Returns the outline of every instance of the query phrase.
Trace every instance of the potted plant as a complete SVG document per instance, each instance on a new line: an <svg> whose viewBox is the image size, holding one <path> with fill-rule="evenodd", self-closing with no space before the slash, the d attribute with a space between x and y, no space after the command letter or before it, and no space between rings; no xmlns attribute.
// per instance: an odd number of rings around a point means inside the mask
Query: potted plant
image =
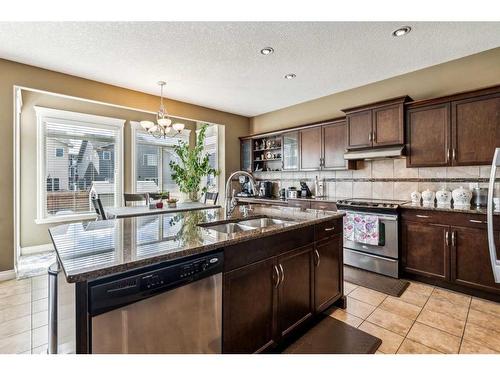
<svg viewBox="0 0 500 375"><path fill-rule="evenodd" d="M202 178L210 175L217 176L220 172L210 166L208 153L204 153L204 143L206 134L207 124L204 124L201 128L197 138L194 147L190 148L188 143L181 141L178 145L174 145L174 151L180 161L170 161L169 165L172 171L172 179L176 182L179 187L180 191L188 196L188 200L194 201L198 201L200 191L204 193L207 191L207 187L200 188Z"/></svg>

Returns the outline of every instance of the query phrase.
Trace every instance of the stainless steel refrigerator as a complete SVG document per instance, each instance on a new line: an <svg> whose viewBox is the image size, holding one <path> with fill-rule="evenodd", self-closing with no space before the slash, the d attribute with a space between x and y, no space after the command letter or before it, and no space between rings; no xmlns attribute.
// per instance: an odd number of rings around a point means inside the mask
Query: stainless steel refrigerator
<svg viewBox="0 0 500 375"><path fill-rule="evenodd" d="M489 184L488 195L487 218L488 237L490 258L493 272L496 284L500 284L500 260L497 255L497 245L495 242L495 236L493 219L495 215L500 215L500 148L496 148L493 159Z"/></svg>

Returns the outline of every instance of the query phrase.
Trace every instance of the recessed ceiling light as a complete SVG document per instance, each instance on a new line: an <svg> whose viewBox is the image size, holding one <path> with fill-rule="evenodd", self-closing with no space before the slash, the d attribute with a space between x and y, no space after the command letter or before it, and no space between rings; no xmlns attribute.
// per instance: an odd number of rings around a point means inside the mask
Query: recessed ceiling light
<svg viewBox="0 0 500 375"><path fill-rule="evenodd" d="M260 51L262 55L269 55L273 53L274 53L274 49L271 47L266 47L262 49L260 50L262 51Z"/></svg>
<svg viewBox="0 0 500 375"><path fill-rule="evenodd" d="M296 78L296 74L292 73L288 73L290 74L286 74L284 77L285 79L290 80Z"/></svg>
<svg viewBox="0 0 500 375"><path fill-rule="evenodd" d="M402 27L401 27L392 32L392 36L395 37L399 37L403 36L407 34L411 31L411 27L409 26L404 26Z"/></svg>

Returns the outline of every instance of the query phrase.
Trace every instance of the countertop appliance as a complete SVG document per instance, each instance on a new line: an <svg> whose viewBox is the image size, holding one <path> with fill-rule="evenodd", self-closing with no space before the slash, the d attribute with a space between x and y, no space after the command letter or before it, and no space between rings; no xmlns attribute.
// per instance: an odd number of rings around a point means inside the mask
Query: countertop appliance
<svg viewBox="0 0 500 375"><path fill-rule="evenodd" d="M243 197L254 197L256 193L252 190L249 177L244 175L240 175L238 179L239 182L241 187L241 191L235 194L236 196Z"/></svg>
<svg viewBox="0 0 500 375"><path fill-rule="evenodd" d="M488 189L486 188L482 188L476 187L471 189L472 195L471 205L483 207L487 207L488 197Z"/></svg>
<svg viewBox="0 0 500 375"><path fill-rule="evenodd" d="M399 217L398 210L399 206L407 201L388 200L366 199L361 198L355 199L338 200L336 203L338 209L346 211L346 213L377 216L379 221L379 241L378 245L373 245L361 243L344 238L344 263L351 266L397 278L399 277Z"/></svg>
<svg viewBox="0 0 500 375"><path fill-rule="evenodd" d="M264 198L271 198L272 196L272 182L270 181L262 181L260 182L259 193L259 197Z"/></svg>
<svg viewBox="0 0 500 375"><path fill-rule="evenodd" d="M494 210L500 211L500 175L498 167L500 167L500 148L496 148L493 159L492 164L490 177L488 191L487 218L487 227L490 259L493 273L496 284L500 284L500 260L497 256L497 247L495 241L496 234L494 230L493 217Z"/></svg>
<svg viewBox="0 0 500 375"><path fill-rule="evenodd" d="M177 262L157 265L144 270L133 271L93 282L89 286L89 302L91 338L91 353L170 353L174 354L189 353L221 353L222 313L222 280L223 252L218 252L206 255L197 256Z"/></svg>
<svg viewBox="0 0 500 375"><path fill-rule="evenodd" d="M290 199L295 199L299 197L299 191L294 187L290 187L288 188L287 197Z"/></svg>
<svg viewBox="0 0 500 375"><path fill-rule="evenodd" d="M304 198L308 198L312 197L312 194L306 182L301 181L300 183L301 187L301 192L300 197Z"/></svg>
<svg viewBox="0 0 500 375"><path fill-rule="evenodd" d="M279 198L283 200L286 200L286 190L285 188L281 188L279 191Z"/></svg>

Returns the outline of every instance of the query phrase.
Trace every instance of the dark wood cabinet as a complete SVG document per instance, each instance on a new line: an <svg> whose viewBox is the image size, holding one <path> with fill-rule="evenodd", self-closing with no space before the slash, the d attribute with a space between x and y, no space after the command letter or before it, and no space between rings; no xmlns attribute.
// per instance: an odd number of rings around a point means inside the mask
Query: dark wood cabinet
<svg viewBox="0 0 500 375"><path fill-rule="evenodd" d="M278 266L281 272L281 279L279 284L278 299L278 317L279 335L283 337L311 317L313 312L312 301L313 284L312 283L312 264L313 244L281 255L278 259Z"/></svg>
<svg viewBox="0 0 500 375"><path fill-rule="evenodd" d="M299 134L297 130L293 132L283 134L282 145L283 153L282 157L283 161L283 165L282 170L286 171L289 170L298 170L299 166Z"/></svg>
<svg viewBox="0 0 500 375"><path fill-rule="evenodd" d="M403 221L402 226L402 236L403 240L402 257L403 268L405 272L419 274L424 276L428 276L445 280L449 278L450 249L449 246L449 226L431 223L424 223L407 221Z"/></svg>
<svg viewBox="0 0 500 375"><path fill-rule="evenodd" d="M500 88L494 88L459 94L453 96L418 102L409 104L406 112L407 126L407 167L461 166L472 165L490 165L496 147L500 147Z"/></svg>
<svg viewBox="0 0 500 375"><path fill-rule="evenodd" d="M367 110L350 114L347 115L348 137L348 144L347 148L350 149L367 148L372 146L372 114L371 110Z"/></svg>
<svg viewBox="0 0 500 375"><path fill-rule="evenodd" d="M404 108L402 104L397 104L373 109L372 139L374 147L379 146L401 145L404 144Z"/></svg>
<svg viewBox="0 0 500 375"><path fill-rule="evenodd" d="M407 110L407 138L408 142L407 147L407 167L442 166L448 165L450 154L450 106L447 102L443 104L420 107Z"/></svg>
<svg viewBox="0 0 500 375"><path fill-rule="evenodd" d="M331 303L343 294L342 273L338 271L342 269L343 259L342 255L343 247L343 241L341 233L316 243L314 255L314 307L316 312L321 312L331 305Z"/></svg>
<svg viewBox="0 0 500 375"><path fill-rule="evenodd" d="M276 258L274 257L228 272L224 274L223 297L224 302L223 315L224 328L223 333L223 352L228 353L252 353L259 352L275 344L274 340L276 323L277 297L275 291L278 276L276 272Z"/></svg>
<svg viewBox="0 0 500 375"><path fill-rule="evenodd" d="M319 170L321 166L322 149L321 140L321 127L317 126L319 127L315 127L304 129L299 131L300 140L299 144L300 150L299 154L300 156L300 170Z"/></svg>
<svg viewBox="0 0 500 375"><path fill-rule="evenodd" d="M452 250L451 255L451 280L455 283L495 293L500 293L500 285L495 283L490 260L488 241L486 229L465 227L451 227L452 238L451 241ZM500 231L496 232L497 243L500 243ZM500 249L497 248L497 257L500 257Z"/></svg>
<svg viewBox="0 0 500 375"><path fill-rule="evenodd" d="M336 121L322 126L322 142L323 148L322 169L325 170L352 169L354 166L354 162L349 162L344 159L344 154L347 148L347 123L344 119L340 121Z"/></svg>
<svg viewBox="0 0 500 375"><path fill-rule="evenodd" d="M411 98L407 96L396 98L343 110L346 114L347 123L348 143L347 148L351 150L387 146L404 145L404 103Z"/></svg>
<svg viewBox="0 0 500 375"><path fill-rule="evenodd" d="M402 269L407 277L423 278L426 282L435 283L444 287L490 299L500 301L500 285L495 283L490 261L486 221L486 215L419 210L404 209L401 214L402 242ZM497 244L500 244L500 220L495 220L494 225ZM497 245L497 256L500 256L500 246Z"/></svg>
<svg viewBox="0 0 500 375"><path fill-rule="evenodd" d="M500 93L482 96L451 102L452 120L452 165L467 165L490 164L496 147L500 147Z"/></svg>

